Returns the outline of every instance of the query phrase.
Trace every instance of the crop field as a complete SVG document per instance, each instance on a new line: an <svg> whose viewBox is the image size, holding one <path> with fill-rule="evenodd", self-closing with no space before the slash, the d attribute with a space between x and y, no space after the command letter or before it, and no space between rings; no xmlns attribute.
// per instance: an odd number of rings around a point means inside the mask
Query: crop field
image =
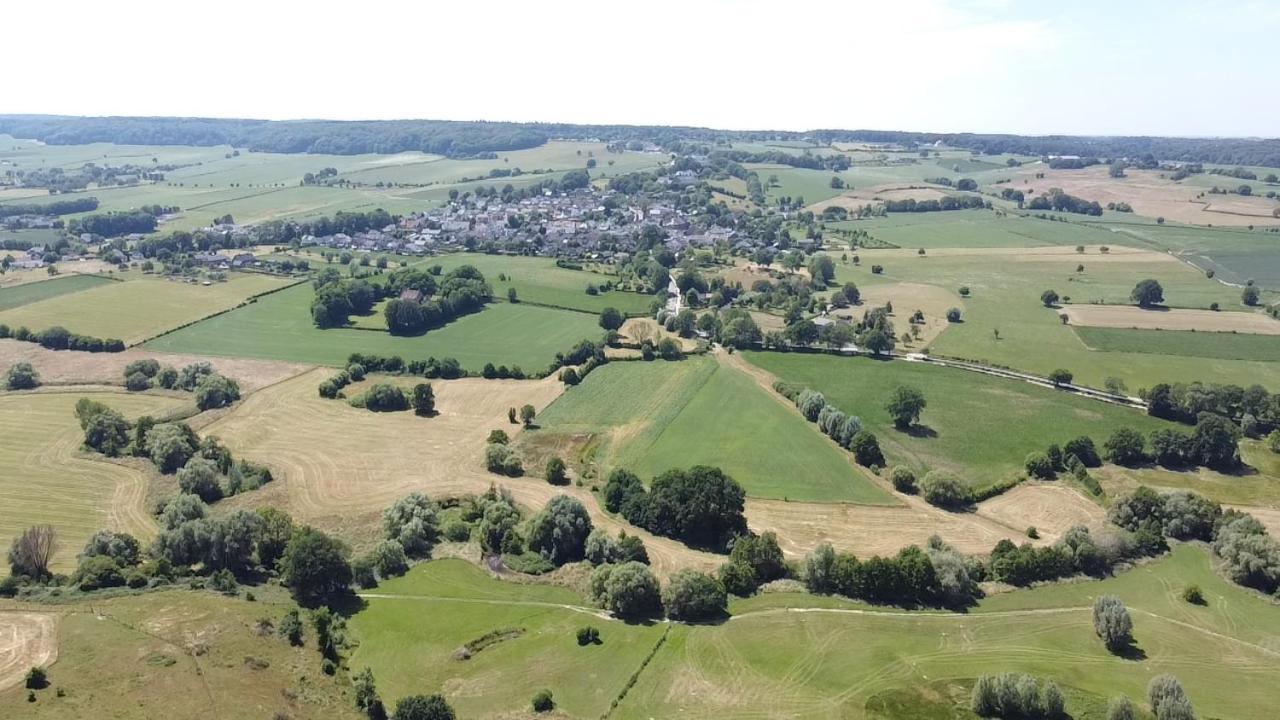
<svg viewBox="0 0 1280 720"><path fill-rule="evenodd" d="M559 587L505 584L458 560L440 560L421 565L365 596L367 606L350 621L361 643L350 660L353 667L371 666L385 698L416 691L442 692L463 715L497 716L520 711L537 689L550 688L563 712L580 717L602 715L632 673L640 670L638 680L613 713L622 718L759 716L881 718L962 717L972 678L983 672L1024 671L1054 678L1066 690L1072 718L1100 718L1107 699L1122 692L1142 704L1149 677L1169 671L1180 676L1198 712L1211 717L1266 718L1270 688L1280 677L1280 622L1266 601L1217 577L1203 548L1181 544L1168 556L1105 580L1055 585L989 597L967 614L903 611L799 594L771 593L731 603L729 622L709 625L633 625L596 617L577 594ZM1133 661L1110 655L1093 635L1090 618L1093 598L1103 593L1119 594L1134 615L1135 639L1146 657ZM455 649L492 631L519 628L523 633L485 648L465 661L452 659ZM602 645L578 647L572 634L585 623L600 628ZM1197 582L1209 600L1206 607L1191 606L1178 597L1183 585ZM641 669L641 661L657 646L651 661Z"/></svg>
<svg viewBox="0 0 1280 720"><path fill-rule="evenodd" d="M49 631L24 659L18 678L43 657L48 661L50 688L37 692L38 700L30 703L21 684L0 691L0 705L16 709L11 715L26 718L112 717L123 720L232 718L285 716L299 720L357 720L362 716L355 711L348 687L323 672L314 634L308 626L306 645L295 648L273 630L292 603L281 588L255 587L256 603L207 591L168 590L115 597L61 602L38 615ZM14 613L12 608L30 606L9 601L0 610L0 629ZM261 617L274 623L264 634L256 629ZM26 632L40 632L42 626L26 622ZM42 649L45 643L55 643L49 655Z"/></svg>
<svg viewBox="0 0 1280 720"><path fill-rule="evenodd" d="M977 486L1021 473L1026 454L1087 434L1099 445L1118 427L1132 427L1145 433L1170 424L1134 410L1108 405L1051 389L955 369L898 361L879 361L861 357L847 358L824 355L753 352L743 354L751 363L788 382L800 383L823 393L829 402L847 413L857 415L875 433L890 465L905 464L919 471L938 468L950 469ZM894 428L884 403L899 384L920 388L928 403L917 428L905 433Z"/></svg>
<svg viewBox="0 0 1280 720"><path fill-rule="evenodd" d="M320 330L313 325L309 308L315 290L307 283L264 297L254 303L157 338L146 345L150 349L167 352L220 356L242 356L313 364L344 365L351 353L399 355L407 360L454 357L466 368L478 372L486 362L522 367L528 371L543 370L553 361L555 354L584 339L598 339L602 333L595 317L587 314L522 304L496 303L420 336L402 337L379 331L343 328Z"/></svg>
<svg viewBox="0 0 1280 720"><path fill-rule="evenodd" d="M90 275L69 275L42 281L26 283L12 287L0 288L0 311L6 310L50 299L58 296L89 289L112 282L108 278Z"/></svg>
<svg viewBox="0 0 1280 720"><path fill-rule="evenodd" d="M1183 259L1205 270L1213 270L1221 280L1241 285L1252 278L1261 287L1275 291L1280 289L1280 255L1276 251L1278 240L1274 233L1242 228L1198 227L1164 224L1128 224L1112 229L1115 234L1152 246L1167 247Z"/></svg>
<svg viewBox="0 0 1280 720"><path fill-rule="evenodd" d="M130 344L140 342L172 328L236 306L252 296L285 286L289 281L270 276L253 274L231 274L227 281L204 285L144 276L123 282L111 282L77 292L58 295L0 312L0 321L13 327L26 326L35 331L55 326L62 326L73 332L103 338L119 338Z"/></svg>
<svg viewBox="0 0 1280 720"><path fill-rule="evenodd" d="M718 466L741 483L749 496L815 502L890 503L888 496L854 469L849 456L744 374L709 358L690 358L680 362L615 363L596 370L579 386L569 390L546 411L539 424L543 427L528 439L536 445L573 437L590 438L603 474L615 467L630 469L646 480L670 468L704 464ZM554 437L538 438L543 432Z"/></svg>
<svg viewBox="0 0 1280 720"><path fill-rule="evenodd" d="M1273 335L1209 332L1082 327L1076 327L1076 334L1088 348L1099 351L1145 353L1161 355L1264 362L1275 362L1280 356L1280 339Z"/></svg>
<svg viewBox="0 0 1280 720"><path fill-rule="evenodd" d="M1131 305L1064 305L1061 310L1068 315L1070 324L1092 328L1126 328L1146 330L1192 331L1212 334L1233 333L1265 335L1280 335L1280 322L1260 312L1222 312L1209 310L1169 309L1150 310Z"/></svg>
<svg viewBox="0 0 1280 720"><path fill-rule="evenodd" d="M552 258L538 257L519 257L465 253L429 258L425 263L429 265L442 265L446 271L461 265L473 265L482 273L493 288L495 299L506 301L508 288L515 288L520 302L554 306L597 314L606 307L613 307L629 315L646 315L655 299L662 300L666 295L656 296L618 290L591 295L586 292L587 285L598 286L617 277L589 271L564 269L557 266ZM506 276L506 281L499 278L500 274Z"/></svg>
<svg viewBox="0 0 1280 720"><path fill-rule="evenodd" d="M963 303L963 322L952 325L928 346L933 354L980 361L1045 375L1057 368L1072 370L1078 383L1101 388L1106 377L1120 378L1133 390L1163 382L1191 381L1214 377L1217 381L1280 387L1280 361L1218 359L1137 352L1097 352L1083 344L1071 326L1062 324L1057 309L1044 308L1039 299L1044 290L1053 289L1073 304L1128 304L1131 290L1141 278L1160 280L1168 306L1207 310L1211 303L1237 308L1240 289L1222 285L1166 254L1114 247L1107 254L1084 242L1082 254L1072 246L1022 251L1012 248L963 248L927 250L923 257L911 250L859 250L859 266L836 257L836 282L854 281L865 292L883 283L914 283L934 285L953 291L969 286L971 293ZM895 305L895 327L905 330L907 317L914 308ZM1073 227L1069 224L1034 221L1044 226ZM871 265L883 265L883 274L872 274Z"/></svg>
<svg viewBox="0 0 1280 720"><path fill-rule="evenodd" d="M119 393L66 393L0 394L0 466L6 469L0 477L0 537L13 538L33 525L50 523L55 529L58 540L53 569L65 572L75 568L76 557L86 540L99 529L108 528L131 533L143 540L150 537L156 527L145 505L149 466L126 461L114 463L80 452L83 435L73 411L79 397L89 397L114 407L130 419L146 414L161 415L184 405L183 400L165 397Z"/></svg>

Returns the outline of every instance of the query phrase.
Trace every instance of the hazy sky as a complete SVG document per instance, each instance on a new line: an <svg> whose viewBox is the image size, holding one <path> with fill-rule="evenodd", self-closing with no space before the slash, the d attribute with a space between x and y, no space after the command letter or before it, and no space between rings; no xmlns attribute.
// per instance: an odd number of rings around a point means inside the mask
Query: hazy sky
<svg viewBox="0 0 1280 720"><path fill-rule="evenodd" d="M697 125L738 129L874 128L907 130L1091 134L1280 135L1280 2L953 0L785 0L607 0L336 1L225 0L210 2L65 0L61 2L14 2L2 10L4 63L0 113L367 119L419 118Z"/></svg>

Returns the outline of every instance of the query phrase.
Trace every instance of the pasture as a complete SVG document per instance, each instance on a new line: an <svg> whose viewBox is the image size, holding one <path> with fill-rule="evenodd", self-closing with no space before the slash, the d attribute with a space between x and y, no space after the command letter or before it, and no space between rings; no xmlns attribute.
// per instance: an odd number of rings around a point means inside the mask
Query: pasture
<svg viewBox="0 0 1280 720"><path fill-rule="evenodd" d="M286 286L291 281L266 275L231 273L226 282L216 282L209 285L145 276L122 282L100 283L95 287L67 294L61 294L0 312L0 322L13 327L26 326L35 331L61 325L74 333L104 338L119 338L132 345L173 328L237 306L253 296Z"/></svg>
<svg viewBox="0 0 1280 720"><path fill-rule="evenodd" d="M494 289L495 299L506 301L509 288L515 288L519 302L559 307L596 314L607 307L613 307L628 315L648 315L651 304L665 299L665 295L650 295L618 290L591 295L586 292L588 285L597 287L604 283L617 280L616 276L588 270L572 270L558 267L553 258L539 257L522 257L468 253L457 253L426 259L426 265L441 265L446 272L461 265L471 265L477 268Z"/></svg>
<svg viewBox="0 0 1280 720"><path fill-rule="evenodd" d="M742 354L751 363L785 381L801 384L823 393L828 402L847 413L859 416L867 428L876 434L889 465L904 464L918 471L941 468L952 470L977 487L1022 473L1025 455L1082 435L1090 435L1098 446L1118 427L1132 427L1143 432L1172 425L1131 409L1114 406L1028 383L927 364L814 354L751 352ZM928 403L918 426L907 432L895 429L884 406L892 391L900 384L920 388Z"/></svg>
<svg viewBox="0 0 1280 720"><path fill-rule="evenodd" d="M0 311L6 310L107 284L112 281L104 277L93 275L70 275L66 276L56 276L47 280L25 283L11 287L0 288Z"/></svg>
<svg viewBox="0 0 1280 720"><path fill-rule="evenodd" d="M107 404L132 419L145 414L159 416L184 406L184 400L160 396L117 393L67 393L0 393L0 466L7 469L0 477L0 537L12 539L32 525L49 524L55 528L58 541L52 569L65 573L75 568L76 556L90 536L99 529L107 528L130 533L145 541L154 533L155 525L145 504L150 468L144 461L109 461L80 451L83 435L73 411L76 401L84 396Z"/></svg>
<svg viewBox="0 0 1280 720"><path fill-rule="evenodd" d="M549 688L563 712L576 717L603 715L633 672L639 677L610 716L625 718L678 717L839 717L905 720L923 717L967 717L968 687L977 674L1021 670L1053 679L1065 688L1072 718L1100 718L1108 698L1124 693L1142 705L1148 679L1166 671L1179 676L1198 712L1207 717L1267 718L1270 689L1279 678L1280 622L1268 602L1217 577L1202 546L1178 545L1171 554L1105 580L1057 584L988 597L968 614L877 607L799 593L768 593L730 603L731 620L709 625L628 624L595 616L580 597L564 588L503 583L458 560L438 560L423 564L371 591L350 624L360 642L350 661L352 668L372 667L384 697L393 698L408 692L442 692L463 716L501 716L522 711L535 690ZM1090 618L1093 599L1101 594L1118 594L1131 609L1142 660L1122 659L1107 652L1093 634ZM451 658L456 648L491 631L520 627L524 633L485 648L464 662ZM602 645L579 647L572 636L577 627L589 624L600 628ZM1203 608L1180 600L1182 586L1197 582L1209 601Z"/></svg>
<svg viewBox="0 0 1280 720"><path fill-rule="evenodd" d="M647 480L666 470L701 464L718 466L741 483L749 496L811 502L893 503L885 492L870 482L852 464L849 455L827 440L810 424L755 383L749 376L710 357L692 357L679 362L616 362L595 370L578 386L570 389L539 418L540 429L526 437L535 448L573 447L579 455L572 459L591 467L602 478L613 468L627 468Z"/></svg>
<svg viewBox="0 0 1280 720"><path fill-rule="evenodd" d="M387 332L350 328L318 329L313 325L309 308L315 291L308 282L262 298L251 304L159 337L146 344L149 349L167 352L219 356L237 356L336 366L343 366L352 353L399 355L407 360L454 357L467 369L478 372L486 362L520 367L531 372L546 369L559 351L565 351L583 339L598 339L603 333L593 315L523 304L497 303L416 337L393 336Z"/></svg>

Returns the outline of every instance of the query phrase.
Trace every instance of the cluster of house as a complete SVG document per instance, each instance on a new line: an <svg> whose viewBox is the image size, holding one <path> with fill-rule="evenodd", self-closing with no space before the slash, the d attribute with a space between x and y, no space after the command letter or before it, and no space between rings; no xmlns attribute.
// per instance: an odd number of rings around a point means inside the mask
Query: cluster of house
<svg viewBox="0 0 1280 720"><path fill-rule="evenodd" d="M62 221L55 216L39 214L23 214L7 216L0 219L0 227L11 230L32 229L53 229L62 227Z"/></svg>

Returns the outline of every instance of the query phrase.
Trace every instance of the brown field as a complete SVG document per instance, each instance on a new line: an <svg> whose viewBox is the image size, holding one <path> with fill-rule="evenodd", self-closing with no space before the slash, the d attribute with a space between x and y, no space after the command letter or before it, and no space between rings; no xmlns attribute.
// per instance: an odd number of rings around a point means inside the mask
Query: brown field
<svg viewBox="0 0 1280 720"><path fill-rule="evenodd" d="M914 199L919 201L940 199L950 194L935 187L891 184L873 186L851 190L832 198L811 204L805 209L819 214L827 207L833 206L853 209L867 205L876 205L884 201Z"/></svg>
<svg viewBox="0 0 1280 720"><path fill-rule="evenodd" d="M627 340L633 342L639 342L644 339L648 339L655 343L664 338L671 338L678 342L684 351L691 351L697 347L697 339L681 338L678 334L669 332L660 326L655 319L644 317L640 318L630 318L626 320L620 330L621 335Z"/></svg>
<svg viewBox="0 0 1280 720"><path fill-rule="evenodd" d="M1280 220L1270 215L1276 204L1267 198L1230 195L1209 195L1204 187L1176 183L1160 176L1162 171L1127 169L1125 178L1111 178L1105 165L1079 170L1052 170L1042 163L1030 163L1014 171L1014 181L1007 186L1022 190L1029 195L1037 195L1055 186L1070 194L1105 205L1112 202L1128 202L1137 214L1191 224L1236 226L1280 224ZM1218 185L1233 188L1232 178L1223 177ZM1035 173L1044 173L1044 178L1034 178Z"/></svg>
<svg viewBox="0 0 1280 720"><path fill-rule="evenodd" d="M919 258L917 249L907 248L885 249L858 249L863 264L883 259L916 259L925 260L930 257L987 257L1004 262L1086 262L1091 264L1102 263L1147 263L1160 262L1181 263L1179 259L1169 254L1142 249L1120 246L1107 246L1110 250L1105 254L1101 252L1101 245L1084 245L1084 253L1078 253L1073 246L1045 246L1029 248L1015 247L961 247L928 249L925 258Z"/></svg>
<svg viewBox="0 0 1280 720"><path fill-rule="evenodd" d="M791 274L780 266L764 267L754 262L746 262L727 269L720 273L728 283L739 283L748 291L756 280L766 280L772 282L776 282L775 276L782 277L786 275L796 275L807 281L809 277L808 270L803 268Z"/></svg>
<svg viewBox="0 0 1280 720"><path fill-rule="evenodd" d="M1042 538L1048 541L1054 541L1073 526L1082 525L1091 526L1105 520L1105 512L1101 507L1070 488L1059 484L1027 482L1003 494L985 501L978 506L977 514L1012 527L1035 527Z"/></svg>
<svg viewBox="0 0 1280 720"><path fill-rule="evenodd" d="M0 611L0 691L22 683L27 670L34 666L48 666L57 659L57 635L54 615L44 613Z"/></svg>
<svg viewBox="0 0 1280 720"><path fill-rule="evenodd" d="M1177 330L1190 330L1206 332L1231 332L1273 335L1280 335L1280 322L1260 312L1231 311L1217 312L1209 310L1173 309L1145 310L1136 306L1079 304L1062 306L1062 311L1068 315L1070 324L1095 327Z"/></svg>
<svg viewBox="0 0 1280 720"><path fill-rule="evenodd" d="M265 488L221 502L219 508L257 507L267 503L287 510L298 520L336 533L360 549L376 542L382 509L407 493L418 490L435 497L481 492L495 484L508 488L519 503L535 511L557 494L570 494L583 502L598 525L643 536L657 573L664 575L683 566L714 568L718 559L669 540L655 537L605 515L586 488L549 486L541 477L541 468L530 467L527 477L508 478L486 473L482 461L488 431L500 428L517 438L521 427L507 423L507 408L528 403L541 411L563 391L555 377L537 381L484 380L476 378L434 382L438 416L422 419L409 412L377 414L318 396L316 389L329 371L315 370L256 392L237 407L205 428L204 434L217 436L237 455L268 465L277 479ZM403 377L393 381L410 385L418 380Z"/></svg>
<svg viewBox="0 0 1280 720"><path fill-rule="evenodd" d="M131 348L119 353L92 353L48 350L34 343L5 339L0 341L0 367L8 367L17 362L29 362L37 369L44 384L86 384L123 385L123 368L131 362L142 359L154 359L162 364L179 368L192 362L209 361L217 371L238 382L243 392L249 392L308 370L313 366L274 361L232 358L217 358L156 352L140 347Z"/></svg>
<svg viewBox="0 0 1280 720"><path fill-rule="evenodd" d="M859 319L868 308L892 303L894 310L894 319L900 329L905 330L909 327L907 320L916 309L922 310L925 316L925 323L920 326L921 334L919 340L913 340L911 347L928 345L950 325L945 316L947 310L955 306L964 311L964 304L958 295L947 289L933 285L914 283L890 283L862 287L862 302L859 307L836 310L835 315Z"/></svg>

